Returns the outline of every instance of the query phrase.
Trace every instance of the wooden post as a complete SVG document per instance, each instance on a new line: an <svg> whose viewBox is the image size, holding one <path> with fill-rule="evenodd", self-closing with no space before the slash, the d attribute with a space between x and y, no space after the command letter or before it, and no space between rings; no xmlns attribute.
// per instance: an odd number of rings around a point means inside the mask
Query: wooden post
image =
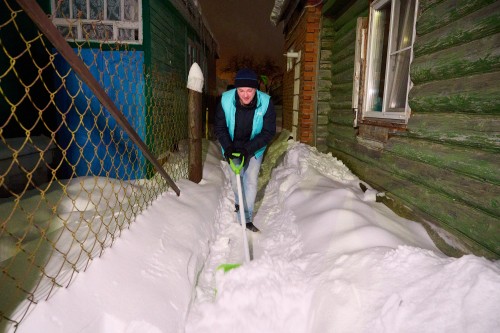
<svg viewBox="0 0 500 333"><path fill-rule="evenodd" d="M202 102L202 91L204 78L201 69L197 63L193 63L190 69L188 77L188 82L187 86L189 90L188 95L188 119L189 159L189 180L198 183L201 181L203 175L202 158Z"/></svg>

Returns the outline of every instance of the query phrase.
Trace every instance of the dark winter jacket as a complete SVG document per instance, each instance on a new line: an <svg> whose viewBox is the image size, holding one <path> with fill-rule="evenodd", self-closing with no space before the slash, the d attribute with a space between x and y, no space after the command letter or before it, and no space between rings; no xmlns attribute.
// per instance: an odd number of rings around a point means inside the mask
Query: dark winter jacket
<svg viewBox="0 0 500 333"><path fill-rule="evenodd" d="M257 152L260 156L264 150L259 150L266 147L273 138L276 132L276 115L273 103L270 100L263 116L263 122L261 130L252 137L255 112L256 108L261 105L258 100L259 92L257 92L252 102L248 105L242 105L239 100L236 89L224 93L227 94L233 94L233 101L236 108L235 119L235 123L233 139L231 139L230 131L228 127L230 122L226 118L226 114L221 104L218 105L215 116L214 127L214 133L221 145L223 150L227 149L231 144L235 148L245 148L248 152L250 156L254 156Z"/></svg>

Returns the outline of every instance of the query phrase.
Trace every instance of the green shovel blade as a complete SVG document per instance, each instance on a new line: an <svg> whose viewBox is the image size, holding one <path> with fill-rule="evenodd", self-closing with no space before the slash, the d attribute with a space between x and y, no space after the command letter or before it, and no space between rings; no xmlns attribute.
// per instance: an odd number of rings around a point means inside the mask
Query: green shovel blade
<svg viewBox="0 0 500 333"><path fill-rule="evenodd" d="M222 264L217 267L217 270L223 270L224 272L225 273L235 268L237 268L241 266L241 264L237 263L232 263L234 264L228 263L226 264Z"/></svg>

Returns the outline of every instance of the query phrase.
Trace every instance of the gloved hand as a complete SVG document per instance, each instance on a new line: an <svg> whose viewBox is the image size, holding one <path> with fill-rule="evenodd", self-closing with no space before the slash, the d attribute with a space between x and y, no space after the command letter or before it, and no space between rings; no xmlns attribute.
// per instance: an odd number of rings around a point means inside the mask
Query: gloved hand
<svg viewBox="0 0 500 333"><path fill-rule="evenodd" d="M246 148L240 148L236 149L236 152L240 154L240 158L242 158L244 162L244 165L248 165L250 157L248 152Z"/></svg>
<svg viewBox="0 0 500 333"><path fill-rule="evenodd" d="M233 158L233 154L237 152L236 151L235 149L232 145L228 147L224 150L224 156L227 161L228 161Z"/></svg>
<svg viewBox="0 0 500 333"><path fill-rule="evenodd" d="M244 148L234 148L233 146L229 146L224 152L224 156L228 162L231 158L231 160L240 160L238 161L244 160L244 164L247 166L250 158L248 151Z"/></svg>

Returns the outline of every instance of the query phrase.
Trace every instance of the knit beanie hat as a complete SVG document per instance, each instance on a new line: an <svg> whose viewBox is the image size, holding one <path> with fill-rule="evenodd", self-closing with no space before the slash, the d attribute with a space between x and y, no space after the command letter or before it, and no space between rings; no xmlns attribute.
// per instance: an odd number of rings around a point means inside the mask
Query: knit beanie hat
<svg viewBox="0 0 500 333"><path fill-rule="evenodd" d="M239 70L236 75L234 84L236 88L243 87L253 88L257 89L259 88L259 84L257 76L253 70L245 68Z"/></svg>

